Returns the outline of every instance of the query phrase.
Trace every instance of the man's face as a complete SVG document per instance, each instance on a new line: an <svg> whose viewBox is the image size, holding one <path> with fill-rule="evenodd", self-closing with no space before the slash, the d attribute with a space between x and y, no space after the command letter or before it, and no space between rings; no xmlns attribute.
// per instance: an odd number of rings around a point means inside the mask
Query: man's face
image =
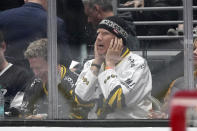
<svg viewBox="0 0 197 131"><path fill-rule="evenodd" d="M108 31L104 29L98 29L97 32L97 36L96 40L95 45L96 46L98 55L106 55L108 49L110 44L111 40L115 38L115 35Z"/></svg>
<svg viewBox="0 0 197 131"><path fill-rule="evenodd" d="M44 58L40 57L36 57L34 58L29 58L28 60L30 64L30 66L34 73L36 77L40 78L43 82L47 82L48 78L48 64L46 60Z"/></svg>
<svg viewBox="0 0 197 131"><path fill-rule="evenodd" d="M91 8L87 5L85 5L85 14L87 15L88 19L88 23L90 23L95 27L98 25L101 20L99 17L99 12L96 10L92 8Z"/></svg>

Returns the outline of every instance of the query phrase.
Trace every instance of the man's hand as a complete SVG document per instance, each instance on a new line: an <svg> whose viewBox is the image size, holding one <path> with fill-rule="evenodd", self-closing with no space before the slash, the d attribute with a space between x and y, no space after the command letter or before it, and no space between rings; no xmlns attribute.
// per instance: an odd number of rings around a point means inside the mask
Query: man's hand
<svg viewBox="0 0 197 131"><path fill-rule="evenodd" d="M124 4L125 7L130 7L131 6L136 8L140 7L144 7L144 0L134 0L132 1L128 1L125 3Z"/></svg>
<svg viewBox="0 0 197 131"><path fill-rule="evenodd" d="M104 61L104 59L105 59L103 55L99 55L97 50L97 46L95 42L94 52L95 58L96 59L92 62L95 64L101 65Z"/></svg>
<svg viewBox="0 0 197 131"><path fill-rule="evenodd" d="M99 55L97 49L97 47L96 42L94 48L95 59L93 60L92 65L96 65L101 66L101 65L104 61L105 57L103 55ZM91 71L92 69L93 74L97 76L99 72L100 68L100 67L95 66L91 66Z"/></svg>
<svg viewBox="0 0 197 131"><path fill-rule="evenodd" d="M123 48L123 43L122 39L117 39L119 38L115 37L116 38L111 40L109 48L108 48L105 61L106 61L106 66L109 67L114 68L116 63L118 63L121 59L121 55Z"/></svg>

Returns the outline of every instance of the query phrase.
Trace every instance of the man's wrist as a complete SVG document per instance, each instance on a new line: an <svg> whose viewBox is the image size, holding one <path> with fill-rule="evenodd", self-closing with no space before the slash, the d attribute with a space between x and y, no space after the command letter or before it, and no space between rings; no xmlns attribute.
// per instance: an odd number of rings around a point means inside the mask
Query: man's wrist
<svg viewBox="0 0 197 131"><path fill-rule="evenodd" d="M91 63L94 64L100 65L104 62L103 61L96 59Z"/></svg>
<svg viewBox="0 0 197 131"><path fill-rule="evenodd" d="M91 69L93 73L93 74L97 76L101 67L102 66L93 62L91 65Z"/></svg>
<svg viewBox="0 0 197 131"><path fill-rule="evenodd" d="M99 70L101 67L101 65L93 63L92 62L91 66L94 66L98 68Z"/></svg>
<svg viewBox="0 0 197 131"><path fill-rule="evenodd" d="M105 70L111 69L115 69L113 67L107 66L106 65Z"/></svg>
<svg viewBox="0 0 197 131"><path fill-rule="evenodd" d="M106 67L114 69L112 68L115 68L115 64L109 63L106 62Z"/></svg>

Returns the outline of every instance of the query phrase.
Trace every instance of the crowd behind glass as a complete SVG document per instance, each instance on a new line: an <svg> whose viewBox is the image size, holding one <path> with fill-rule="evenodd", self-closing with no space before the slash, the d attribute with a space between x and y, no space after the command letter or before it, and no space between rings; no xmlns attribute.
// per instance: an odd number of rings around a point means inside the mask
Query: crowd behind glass
<svg viewBox="0 0 197 131"><path fill-rule="evenodd" d="M153 41L136 39L140 35L146 36L163 35L183 35L183 25L156 25L152 26L144 25L135 25L132 21L182 20L182 11L176 11L172 13L146 12L141 11L137 12L119 12L117 16L113 11L113 7L112 0L57 0L57 45L58 49L57 82L57 87L52 87L58 89L58 104L59 119L167 119L169 115L169 103L176 91L184 89L183 66L183 45L181 40L159 40ZM47 28L47 0L19 0L14 3L5 0L1 2L0 23L0 79L1 91L4 95L4 103L5 119L34 119L39 120L48 119L49 94L48 91L48 49ZM152 61L147 57L145 58L134 52L146 49L179 49L180 51L176 56L167 63L156 63L159 61ZM120 7L129 7L131 8L167 6L182 6L182 0L156 0L120 0ZM194 66L196 69L197 55L197 40L194 40ZM162 75L171 79L166 83L158 76ZM161 91L151 94L154 87ZM168 72L177 72L172 75ZM197 74L195 70L194 74L195 78ZM195 86L197 81L195 80Z"/></svg>

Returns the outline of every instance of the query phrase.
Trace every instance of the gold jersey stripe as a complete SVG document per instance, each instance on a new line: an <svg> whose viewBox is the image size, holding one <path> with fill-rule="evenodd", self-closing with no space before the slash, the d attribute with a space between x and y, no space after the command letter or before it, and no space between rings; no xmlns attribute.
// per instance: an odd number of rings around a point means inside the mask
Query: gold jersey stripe
<svg viewBox="0 0 197 131"><path fill-rule="evenodd" d="M121 57L124 58L127 54L128 56L129 51L130 52L128 48L126 50Z"/></svg>
<svg viewBox="0 0 197 131"><path fill-rule="evenodd" d="M95 105L93 103L87 104L81 104L78 100L77 96L75 96L75 101L79 106L88 107L93 107Z"/></svg>
<svg viewBox="0 0 197 131"><path fill-rule="evenodd" d="M83 117L81 116L79 116L73 113L70 114L71 118L74 118L72 117L79 119L83 119Z"/></svg>
<svg viewBox="0 0 197 131"><path fill-rule="evenodd" d="M117 105L119 109L122 108L122 103L121 105L122 97L121 99L122 93L122 88L120 88L119 91L117 101Z"/></svg>
<svg viewBox="0 0 197 131"><path fill-rule="evenodd" d="M61 70L60 75L61 73L61 79L63 79L66 74L67 71L65 66L61 65Z"/></svg>
<svg viewBox="0 0 197 131"><path fill-rule="evenodd" d="M194 78L197 78L197 68L194 72Z"/></svg>
<svg viewBox="0 0 197 131"><path fill-rule="evenodd" d="M101 114L101 108L99 108L97 112L97 116L100 116Z"/></svg>
<svg viewBox="0 0 197 131"><path fill-rule="evenodd" d="M72 96L73 94L73 90L70 90L69 92Z"/></svg>
<svg viewBox="0 0 197 131"><path fill-rule="evenodd" d="M43 83L42 87L44 91L44 92L48 97L48 92L46 88L46 83Z"/></svg>
<svg viewBox="0 0 197 131"><path fill-rule="evenodd" d="M121 57L122 58L123 58L127 56L130 52L128 48L126 50ZM122 60L121 58L121 62L120 60L116 65L116 66L123 61Z"/></svg>
<svg viewBox="0 0 197 131"><path fill-rule="evenodd" d="M66 70L67 71L65 66L61 65L60 76L61 74L61 79L63 79L66 74ZM48 92L46 87L46 83L43 83L42 87L46 95L48 96Z"/></svg>
<svg viewBox="0 0 197 131"><path fill-rule="evenodd" d="M119 97L120 98L116 101L121 101L121 97L120 97L122 93L122 89L121 88L117 89L117 90L110 99L108 103L112 108L112 104L114 103L115 99Z"/></svg>

